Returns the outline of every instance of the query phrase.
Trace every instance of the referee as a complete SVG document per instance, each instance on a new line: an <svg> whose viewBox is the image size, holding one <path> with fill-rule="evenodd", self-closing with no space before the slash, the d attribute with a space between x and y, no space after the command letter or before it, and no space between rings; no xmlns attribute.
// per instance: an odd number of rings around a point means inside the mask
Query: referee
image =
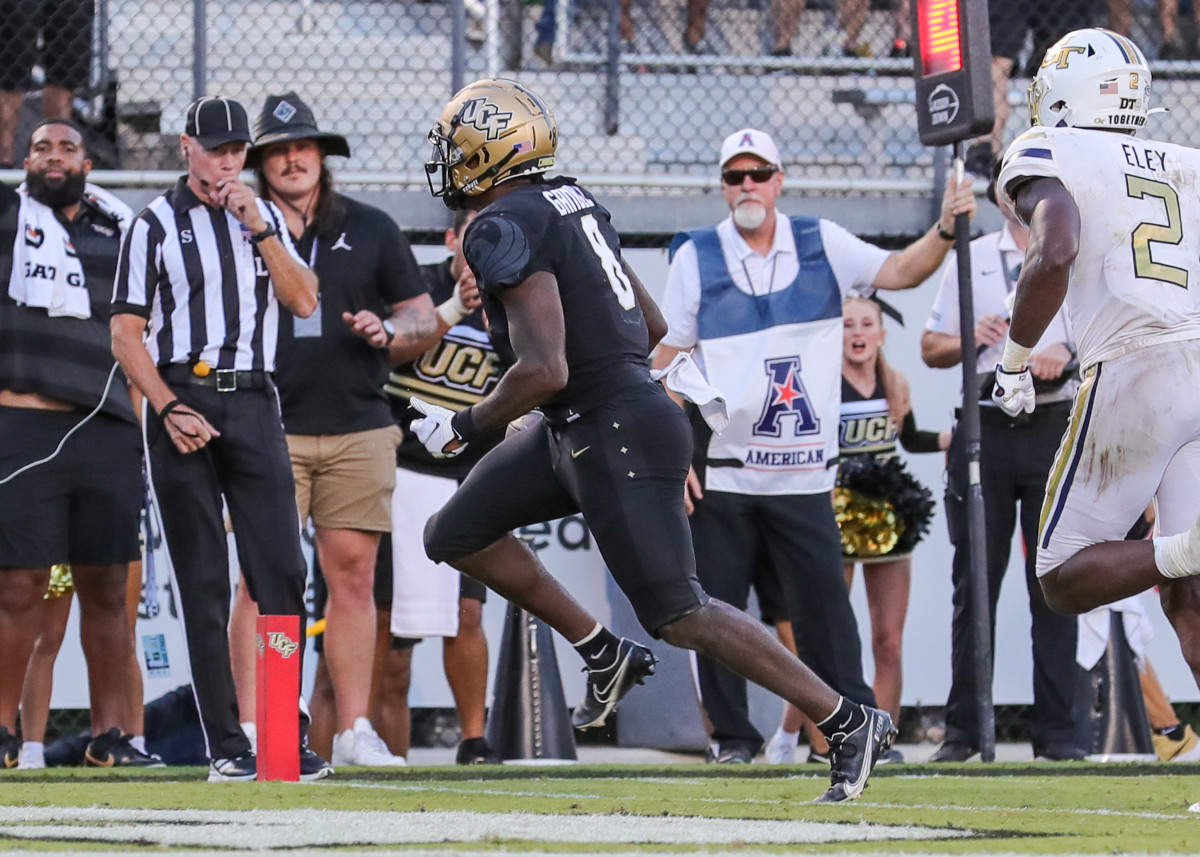
<svg viewBox="0 0 1200 857"><path fill-rule="evenodd" d="M222 512L223 496L236 532L239 560L251 594L264 614L305 615L304 592L306 570L301 551L292 473L272 377L279 324L279 303L299 317L311 316L317 305L317 279L296 254L277 207L260 199L239 179L251 137L243 105L223 97L205 97L189 105L181 147L188 174L138 214L122 246L112 306L113 352L130 379L144 393L149 407L144 424L153 485L157 495L183 613L195 692L211 764L209 781L255 779L256 760L239 723L227 636L230 597L229 564ZM319 779L333 770L301 741L301 779Z"/></svg>

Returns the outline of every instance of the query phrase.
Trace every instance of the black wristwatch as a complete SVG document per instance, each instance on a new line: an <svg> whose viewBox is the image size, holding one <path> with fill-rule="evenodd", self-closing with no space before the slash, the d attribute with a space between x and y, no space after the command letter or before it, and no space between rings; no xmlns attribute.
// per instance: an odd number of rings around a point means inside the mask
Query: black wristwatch
<svg viewBox="0 0 1200 857"><path fill-rule="evenodd" d="M388 338L383 347L389 346L394 340L396 336L396 331L395 327L390 320L382 320L381 325Z"/></svg>
<svg viewBox="0 0 1200 857"><path fill-rule="evenodd" d="M251 235L250 239L252 244L257 244L268 238L279 234L277 229L273 224L270 224L262 231Z"/></svg>

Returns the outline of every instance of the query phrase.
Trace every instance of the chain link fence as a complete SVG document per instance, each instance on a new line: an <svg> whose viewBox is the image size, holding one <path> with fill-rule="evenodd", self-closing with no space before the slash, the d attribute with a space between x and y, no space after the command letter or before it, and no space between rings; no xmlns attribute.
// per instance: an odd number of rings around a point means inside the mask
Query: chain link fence
<svg viewBox="0 0 1200 857"><path fill-rule="evenodd" d="M546 96L561 124L561 170L641 193L689 193L716 186L715 154L722 136L748 124L772 132L783 150L791 187L806 193L931 193L937 153L919 145L913 116L908 0L742 0L396 0L0 0L1 45L9 46L1 89L27 90L18 149L44 107L51 109L56 86L74 90L77 113L90 125L98 166L131 170L179 169L178 138L186 105L198 94L224 94L243 101L253 117L268 94L294 90L313 106L322 126L348 136L354 156L339 168L371 184L414 188L424 183L425 133L456 84L492 73L514 77ZM1004 137L1008 141L1028 123L1023 97L1029 67L1067 25L1113 21L1138 41L1152 59L1158 101L1173 112L1152 122L1155 136L1186 143L1195 137L1200 75L1193 8L1183 0L1176 16L1160 19L1153 0L1071 0L1041 4L1040 19L1020 19L1016 0L995 0L992 10L1016 63L1006 99L1013 106ZM3 113L11 93L0 92L0 125L11 122ZM89 46L69 37L73 29L91 33ZM49 12L75 9L74 17Z"/></svg>

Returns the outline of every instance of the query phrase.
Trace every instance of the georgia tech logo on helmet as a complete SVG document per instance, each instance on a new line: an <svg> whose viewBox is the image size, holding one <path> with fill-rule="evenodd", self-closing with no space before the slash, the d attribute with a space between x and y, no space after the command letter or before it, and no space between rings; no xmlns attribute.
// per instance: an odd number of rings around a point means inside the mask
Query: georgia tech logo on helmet
<svg viewBox="0 0 1200 857"><path fill-rule="evenodd" d="M486 140L491 141L497 140L502 132L508 129L513 116L512 111L504 111L485 97L470 99L465 102L458 116L459 124L468 125L484 133Z"/></svg>

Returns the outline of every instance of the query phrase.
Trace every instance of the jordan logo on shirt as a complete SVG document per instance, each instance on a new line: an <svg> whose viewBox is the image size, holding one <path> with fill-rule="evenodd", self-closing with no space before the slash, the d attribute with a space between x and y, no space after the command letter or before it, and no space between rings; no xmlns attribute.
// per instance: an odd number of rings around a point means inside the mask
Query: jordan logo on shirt
<svg viewBox="0 0 1200 857"><path fill-rule="evenodd" d="M331 251L340 249L348 251L352 251L352 247L346 242L346 233L342 232L336 242L331 247Z"/></svg>
<svg viewBox="0 0 1200 857"><path fill-rule="evenodd" d="M765 361L765 372L769 380L768 389L762 413L752 432L757 436L782 437L783 431L782 422L784 417L795 416L794 436L810 435L820 433L820 421L814 414L810 399L800 378L800 359L797 355L772 359Z"/></svg>

